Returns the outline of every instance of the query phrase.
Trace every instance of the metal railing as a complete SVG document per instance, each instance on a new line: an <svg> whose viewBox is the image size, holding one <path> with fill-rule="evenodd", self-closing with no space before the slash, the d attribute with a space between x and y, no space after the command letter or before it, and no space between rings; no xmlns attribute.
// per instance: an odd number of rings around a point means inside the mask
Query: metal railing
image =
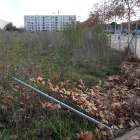
<svg viewBox="0 0 140 140"><path fill-rule="evenodd" d="M53 101L56 103L57 103L66 108L69 109L79 115L97 124L100 124L100 122L88 116L73 108L65 104L50 96L45 94L45 93L42 92L27 84L23 82L18 79L13 77L12 80L13 80L27 87L40 94ZM102 125L104 126L108 129L112 131L113 131L113 129L109 127L104 124Z"/></svg>

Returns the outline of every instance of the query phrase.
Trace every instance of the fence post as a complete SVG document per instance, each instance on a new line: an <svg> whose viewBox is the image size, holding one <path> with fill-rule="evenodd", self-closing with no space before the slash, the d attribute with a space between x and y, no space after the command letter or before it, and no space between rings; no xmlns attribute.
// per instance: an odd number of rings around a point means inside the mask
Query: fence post
<svg viewBox="0 0 140 140"><path fill-rule="evenodd" d="M121 36L122 28L122 24L121 22L121 27L119 31L119 52L121 48Z"/></svg>
<svg viewBox="0 0 140 140"><path fill-rule="evenodd" d="M116 39L116 14L115 16L115 41Z"/></svg>
<svg viewBox="0 0 140 140"><path fill-rule="evenodd" d="M111 24L110 26L110 48L111 46Z"/></svg>
<svg viewBox="0 0 140 140"><path fill-rule="evenodd" d="M137 34L138 22L136 23L135 36L135 51L134 55L136 56L137 43Z"/></svg>

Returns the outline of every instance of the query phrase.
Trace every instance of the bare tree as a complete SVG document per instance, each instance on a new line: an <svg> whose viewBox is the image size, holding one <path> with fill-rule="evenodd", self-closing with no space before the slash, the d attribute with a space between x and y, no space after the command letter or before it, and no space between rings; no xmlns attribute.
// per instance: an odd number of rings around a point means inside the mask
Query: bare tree
<svg viewBox="0 0 140 140"><path fill-rule="evenodd" d="M107 7L108 11L106 11L105 17L107 24L107 32L109 28L109 23L112 19L113 17L113 13L110 5L105 6Z"/></svg>
<svg viewBox="0 0 140 140"><path fill-rule="evenodd" d="M88 19L81 24L84 26L88 26L89 28L93 28L98 24L103 22L103 19L101 7L99 4L100 3L95 3L97 4L94 4L91 11L90 11Z"/></svg>
<svg viewBox="0 0 140 140"><path fill-rule="evenodd" d="M116 5L112 3L111 2L110 9L111 17L112 15L114 19L115 17L115 41L116 39L116 18L122 19L124 17L125 11L124 5L119 4L117 5Z"/></svg>
<svg viewBox="0 0 140 140"><path fill-rule="evenodd" d="M107 14L109 9L108 7L110 6L107 5L107 1L105 2L100 4L98 3L94 4L90 12L89 17L86 22L90 27L94 27L96 25L100 23L103 23L105 26L105 24L110 18L111 17Z"/></svg>

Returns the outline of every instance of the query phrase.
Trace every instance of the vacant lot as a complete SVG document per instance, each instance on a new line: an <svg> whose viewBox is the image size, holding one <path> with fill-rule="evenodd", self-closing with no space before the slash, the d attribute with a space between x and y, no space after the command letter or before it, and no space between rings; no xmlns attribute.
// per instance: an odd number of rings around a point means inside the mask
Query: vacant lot
<svg viewBox="0 0 140 140"><path fill-rule="evenodd" d="M53 33L45 32L34 33L26 32L21 33L19 32L10 32L0 31L0 91L1 95L0 99L1 105L1 121L0 125L1 129L0 138L4 139L56 139L54 140L63 139L69 136L72 139L76 139L76 133L80 133L82 131L92 131L96 139L113 136L109 133L108 135L103 135L103 131L97 130L96 125L63 108L60 108L52 102L40 96L36 93L18 84L11 80L13 76L33 86L47 94L95 118L102 120L96 114L88 112L75 101L65 95L57 94L51 86L60 88L67 88L64 90L70 90L79 94L83 92L86 93L86 88L91 88L99 84L101 85L99 91L106 95L106 91L103 86L108 86L103 84L106 77L112 75L119 74L119 67L122 62L125 61L128 51L121 52L110 48L109 39L107 35L101 31L101 27L100 25L96 27L92 35L89 33L88 29L83 28L79 25L77 25L76 30L71 27L67 27L63 32L51 32ZM109 123L102 121L107 124L110 125ZM44 79L41 79L42 75Z"/></svg>

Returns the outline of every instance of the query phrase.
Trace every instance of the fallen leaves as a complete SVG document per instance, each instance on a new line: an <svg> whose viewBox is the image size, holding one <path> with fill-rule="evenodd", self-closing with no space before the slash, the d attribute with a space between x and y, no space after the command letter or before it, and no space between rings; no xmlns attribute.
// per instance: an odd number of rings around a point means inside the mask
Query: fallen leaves
<svg viewBox="0 0 140 140"><path fill-rule="evenodd" d="M4 105L1 105L1 107L3 111L7 111L8 110L8 106Z"/></svg>
<svg viewBox="0 0 140 140"><path fill-rule="evenodd" d="M31 67L27 70L29 74L32 74L32 67Z"/></svg>
<svg viewBox="0 0 140 140"><path fill-rule="evenodd" d="M68 112L72 112L72 111L71 107L69 110L68 108Z"/></svg>
<svg viewBox="0 0 140 140"><path fill-rule="evenodd" d="M119 119L118 120L118 124L124 124L126 122L121 118Z"/></svg>
<svg viewBox="0 0 140 140"><path fill-rule="evenodd" d="M135 60L134 57L132 58L133 62L127 62L122 63L120 67L120 70L123 75L121 76L109 76L106 81L102 82L90 89L86 89L84 86L84 83L81 78L77 84L77 88L72 86L68 87L68 86L69 85L64 82L60 82L61 88L55 87L54 86L50 81L47 82L50 87L51 91L59 93L62 97L69 98L77 102L78 106L80 107L87 112L99 118L104 123L114 125L116 126L115 129L121 128L120 129L124 128L124 127L127 121L128 123L129 121L132 127L136 126L136 124L134 125L130 122L130 118L134 115L134 108L138 106L140 101L140 97L138 96L140 92L140 80L139 82L140 74L140 65L138 64L139 60L135 62L136 58ZM102 90L106 90L106 93L102 92ZM129 61L132 59L130 58L129 57Z"/></svg>
<svg viewBox="0 0 140 140"><path fill-rule="evenodd" d="M93 138L93 133L90 131L86 131L85 133L81 132L80 137L84 140L92 140Z"/></svg>
<svg viewBox="0 0 140 140"><path fill-rule="evenodd" d="M69 81L64 82L57 80L59 79L55 76L51 79L46 81L42 77L43 73L36 78L30 78L30 81L37 84L47 85L52 92L59 93L62 97L72 99L77 103L80 108L93 115L100 119L102 123L101 122L98 126L99 129L103 130L103 135L113 138L113 132L104 128L103 122L104 123L112 126L110 127L117 130L122 129L129 123L131 127L139 126L140 114L139 112L135 112L136 108L139 106L140 100L140 64L140 60L133 57L129 56L128 61L130 62L123 62L120 67L121 76L110 76L103 82L99 81L99 85L95 85L91 88L85 88L83 80L81 79L76 83L72 84L74 85L69 84ZM36 104L40 105L44 108L53 110L61 108L60 104L56 104L51 102L45 102L44 103L42 99L38 99ZM95 139L94 134L90 131L86 131L86 132L76 136L80 137L85 140L91 140ZM30 90L24 89L22 94L25 100L30 99L30 95L27 93L34 93ZM4 104L4 99L2 102L1 109L3 111L8 111L8 106L6 101ZM20 102L20 107L25 109L25 104L22 102ZM13 100L15 96L11 95L8 95L7 98ZM21 89L17 86L12 89L18 91ZM30 74L32 73L32 69L30 66L29 73ZM26 114L25 119L30 118ZM4 127L4 125L0 123L0 127ZM72 108L67 111L72 112ZM53 84L57 81L58 85ZM4 90L3 89L0 85L0 90ZM98 135L98 138L103 136ZM69 137L66 139L70 139Z"/></svg>
<svg viewBox="0 0 140 140"><path fill-rule="evenodd" d="M42 102L39 98L38 100L38 103L41 104L42 104Z"/></svg>
<svg viewBox="0 0 140 140"><path fill-rule="evenodd" d="M20 102L20 106L21 108L25 108L25 104L22 102Z"/></svg>
<svg viewBox="0 0 140 140"><path fill-rule="evenodd" d="M43 78L42 77L38 77L36 81L38 82L36 83L39 83L43 81Z"/></svg>
<svg viewBox="0 0 140 140"><path fill-rule="evenodd" d="M113 131L111 131L107 129L106 131L106 135L109 137L113 138Z"/></svg>
<svg viewBox="0 0 140 140"><path fill-rule="evenodd" d="M135 124L132 120L131 118L131 121L129 123L133 128L135 125Z"/></svg>
<svg viewBox="0 0 140 140"><path fill-rule="evenodd" d="M15 95L8 95L7 98L11 99L12 101L14 96Z"/></svg>
<svg viewBox="0 0 140 140"><path fill-rule="evenodd" d="M44 102L46 103L38 102L43 105L41 106L44 108L46 108L52 110L60 109L61 108L60 104L56 104L49 102Z"/></svg>
<svg viewBox="0 0 140 140"><path fill-rule="evenodd" d="M3 89L2 85L0 85L0 91L4 90Z"/></svg>
<svg viewBox="0 0 140 140"><path fill-rule="evenodd" d="M5 127L5 124L1 123L0 122L0 127Z"/></svg>
<svg viewBox="0 0 140 140"><path fill-rule="evenodd" d="M104 129L106 127L102 124L104 123L101 123L98 125L99 129Z"/></svg>
<svg viewBox="0 0 140 140"><path fill-rule="evenodd" d="M122 124L118 125L120 129L124 128L124 126L125 125Z"/></svg>

